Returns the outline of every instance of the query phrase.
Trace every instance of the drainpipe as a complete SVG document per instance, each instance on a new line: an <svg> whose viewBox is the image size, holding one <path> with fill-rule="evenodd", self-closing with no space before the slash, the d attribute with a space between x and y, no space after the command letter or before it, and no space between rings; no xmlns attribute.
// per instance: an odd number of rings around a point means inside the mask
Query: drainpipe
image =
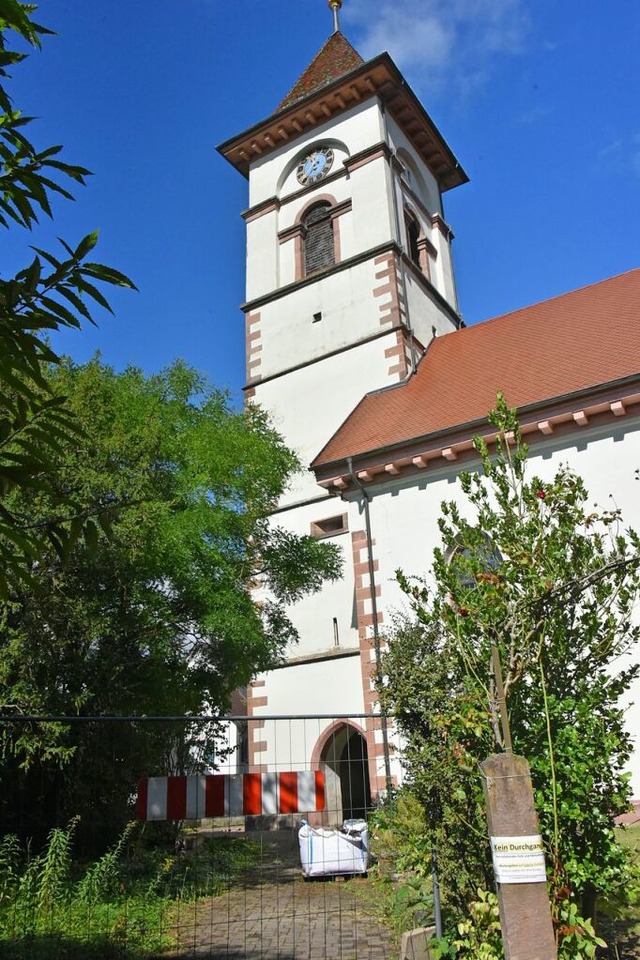
<svg viewBox="0 0 640 960"><path fill-rule="evenodd" d="M347 463L349 474L356 487L360 490L364 507L366 535L367 541L367 554L372 610L373 632L375 658L377 679L380 685L382 679L380 635L379 634L375 575L372 551L372 541L370 511L369 507L370 501L369 493L355 474L353 470L352 457L347 457ZM389 794L393 787L390 763L387 714L381 707L380 712L383 747L386 787Z"/></svg>

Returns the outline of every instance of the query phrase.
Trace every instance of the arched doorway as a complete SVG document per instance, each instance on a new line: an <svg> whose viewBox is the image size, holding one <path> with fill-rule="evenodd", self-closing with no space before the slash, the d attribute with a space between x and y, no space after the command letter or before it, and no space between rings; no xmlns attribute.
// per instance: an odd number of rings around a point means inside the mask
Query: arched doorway
<svg viewBox="0 0 640 960"><path fill-rule="evenodd" d="M340 724L332 729L322 749L320 757L321 763L335 774L340 783L341 802L343 819L364 817L371 805L371 794L369 776L367 744L363 734L356 728L348 724Z"/></svg>

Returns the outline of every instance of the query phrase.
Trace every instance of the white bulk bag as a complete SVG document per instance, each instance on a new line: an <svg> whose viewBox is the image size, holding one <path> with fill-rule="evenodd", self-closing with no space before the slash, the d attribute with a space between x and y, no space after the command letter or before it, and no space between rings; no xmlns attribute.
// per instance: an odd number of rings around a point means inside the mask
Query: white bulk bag
<svg viewBox="0 0 640 960"><path fill-rule="evenodd" d="M362 822L362 827L357 830L350 829L349 835L336 829L314 828L304 821L299 831L300 854L303 874L307 877L312 877L342 874L365 874L368 869L368 831L366 823Z"/></svg>

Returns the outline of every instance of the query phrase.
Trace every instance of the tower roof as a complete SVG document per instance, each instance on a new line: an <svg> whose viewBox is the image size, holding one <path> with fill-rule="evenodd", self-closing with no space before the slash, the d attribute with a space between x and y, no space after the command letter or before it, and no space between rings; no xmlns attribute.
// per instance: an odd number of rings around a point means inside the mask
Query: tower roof
<svg viewBox="0 0 640 960"><path fill-rule="evenodd" d="M278 106L277 111L283 110L309 95L318 91L361 65L365 62L341 32L337 31L331 35L291 89Z"/></svg>
<svg viewBox="0 0 640 960"><path fill-rule="evenodd" d="M378 97L404 131L427 166L432 172L443 192L466 182L468 177L433 122L389 55L384 53L369 61L364 62L339 31L332 35L275 112L269 117L218 146L218 151L247 178L252 161L265 156L306 131L374 97Z"/></svg>

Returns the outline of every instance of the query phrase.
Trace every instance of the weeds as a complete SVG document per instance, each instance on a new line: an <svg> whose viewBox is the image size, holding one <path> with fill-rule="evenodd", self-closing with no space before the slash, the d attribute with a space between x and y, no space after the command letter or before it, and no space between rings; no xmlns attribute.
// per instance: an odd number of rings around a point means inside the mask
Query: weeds
<svg viewBox="0 0 640 960"><path fill-rule="evenodd" d="M403 931L431 923L433 915L433 890L430 863L430 851L424 828L424 813L419 803L408 790L402 790L388 798L386 802L373 812L369 821L372 851L374 862L369 874L372 888L372 897L381 920L392 927L399 936Z"/></svg>
<svg viewBox="0 0 640 960"><path fill-rule="evenodd" d="M227 889L236 875L257 857L257 846L242 839L208 838L197 852L167 854L166 850L146 845L137 835L137 824L128 824L116 844L97 861L81 868L72 858L73 836L77 821L73 820L66 829L56 828L50 832L45 849L36 856L21 848L16 837L7 835L0 843L0 960L66 958L70 960L115 957L131 960L156 954L174 945L175 939L171 934L174 913L178 902L193 902L204 896L215 896Z"/></svg>

